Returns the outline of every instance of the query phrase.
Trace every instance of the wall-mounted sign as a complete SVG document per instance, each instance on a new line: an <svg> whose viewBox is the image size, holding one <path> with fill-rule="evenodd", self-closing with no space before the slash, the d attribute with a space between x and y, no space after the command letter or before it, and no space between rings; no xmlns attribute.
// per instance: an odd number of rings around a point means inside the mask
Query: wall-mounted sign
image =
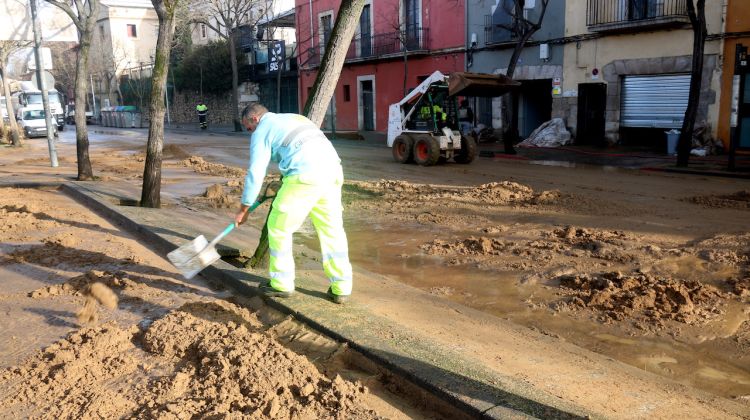
<svg viewBox="0 0 750 420"><path fill-rule="evenodd" d="M561 95L562 93L561 82L561 78L557 77L553 78L552 85L552 95Z"/></svg>
<svg viewBox="0 0 750 420"><path fill-rule="evenodd" d="M278 40L269 42L268 53L268 73L271 73L284 70L285 52L285 44L283 40Z"/></svg>

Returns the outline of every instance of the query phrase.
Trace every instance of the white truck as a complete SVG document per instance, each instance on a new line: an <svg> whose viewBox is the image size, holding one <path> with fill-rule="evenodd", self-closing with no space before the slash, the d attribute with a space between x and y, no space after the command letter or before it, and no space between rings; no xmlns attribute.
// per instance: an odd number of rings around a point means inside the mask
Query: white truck
<svg viewBox="0 0 750 420"><path fill-rule="evenodd" d="M499 96L519 87L520 83L502 75L457 72L447 76L436 70L418 86L400 101L389 106L387 145L392 148L394 159L400 163L416 163L423 166L429 166L451 159L458 163L467 164L473 161L477 153L477 144L473 138L461 135L459 128L457 96L492 97Z"/></svg>
<svg viewBox="0 0 750 420"><path fill-rule="evenodd" d="M21 90L13 95L17 97L18 105L18 116L25 108L36 109L36 107L43 105L42 92L35 87L32 82L25 81L21 83ZM56 89L48 89L48 94L50 110L59 131L63 131L65 127L65 121L62 103L60 95Z"/></svg>

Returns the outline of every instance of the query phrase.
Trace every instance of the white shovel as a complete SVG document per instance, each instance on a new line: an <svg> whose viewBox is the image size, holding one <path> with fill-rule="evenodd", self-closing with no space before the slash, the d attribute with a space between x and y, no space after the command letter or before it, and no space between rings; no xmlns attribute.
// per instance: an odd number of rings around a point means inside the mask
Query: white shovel
<svg viewBox="0 0 750 420"><path fill-rule="evenodd" d="M190 279L203 269L213 264L221 258L215 247L216 244L232 231L236 227L234 222L227 226L224 230L209 243L203 235L200 235L190 242L183 245L167 254L167 258L180 272L186 279ZM252 211L259 206L262 202L256 202L250 208L248 212Z"/></svg>

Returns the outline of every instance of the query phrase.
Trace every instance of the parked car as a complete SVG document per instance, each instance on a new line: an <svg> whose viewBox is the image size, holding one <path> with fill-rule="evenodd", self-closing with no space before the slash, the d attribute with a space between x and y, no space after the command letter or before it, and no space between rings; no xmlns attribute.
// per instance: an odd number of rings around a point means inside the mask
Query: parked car
<svg viewBox="0 0 750 420"><path fill-rule="evenodd" d="M25 107L20 110L19 111L17 119L19 126L23 129L24 133L27 138L38 137L46 137L47 131L45 120L45 113L43 109ZM53 128L53 132L54 136L58 137L58 132L56 123L54 119L50 118L50 123Z"/></svg>

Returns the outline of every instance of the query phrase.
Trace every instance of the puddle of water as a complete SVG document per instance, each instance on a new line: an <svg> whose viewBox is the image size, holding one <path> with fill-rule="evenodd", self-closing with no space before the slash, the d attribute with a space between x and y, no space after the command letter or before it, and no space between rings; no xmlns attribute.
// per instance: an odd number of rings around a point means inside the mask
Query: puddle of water
<svg viewBox="0 0 750 420"><path fill-rule="evenodd" d="M750 394L750 372L746 367L736 366L729 356L723 354L721 344L717 344L713 339L732 335L748 317L747 305L731 304L726 308L727 316L710 329L718 334L713 337L691 337L685 333L678 341L670 337L635 338L618 335L617 328L586 319L578 319L546 310L543 303L555 301L554 289L532 284L524 286L518 282L522 273L489 271L466 265L447 266L443 258L420 254L419 246L433 239L435 234L420 229L420 225L409 226L402 224L397 228L357 223L347 227L350 251L353 264L431 293L514 322L560 336L572 343L679 382L727 397ZM683 278L694 278L715 283L728 277L725 271L708 272L705 261L692 256L676 258L665 270ZM313 249L317 249L317 239L311 225L302 229L300 239Z"/></svg>

